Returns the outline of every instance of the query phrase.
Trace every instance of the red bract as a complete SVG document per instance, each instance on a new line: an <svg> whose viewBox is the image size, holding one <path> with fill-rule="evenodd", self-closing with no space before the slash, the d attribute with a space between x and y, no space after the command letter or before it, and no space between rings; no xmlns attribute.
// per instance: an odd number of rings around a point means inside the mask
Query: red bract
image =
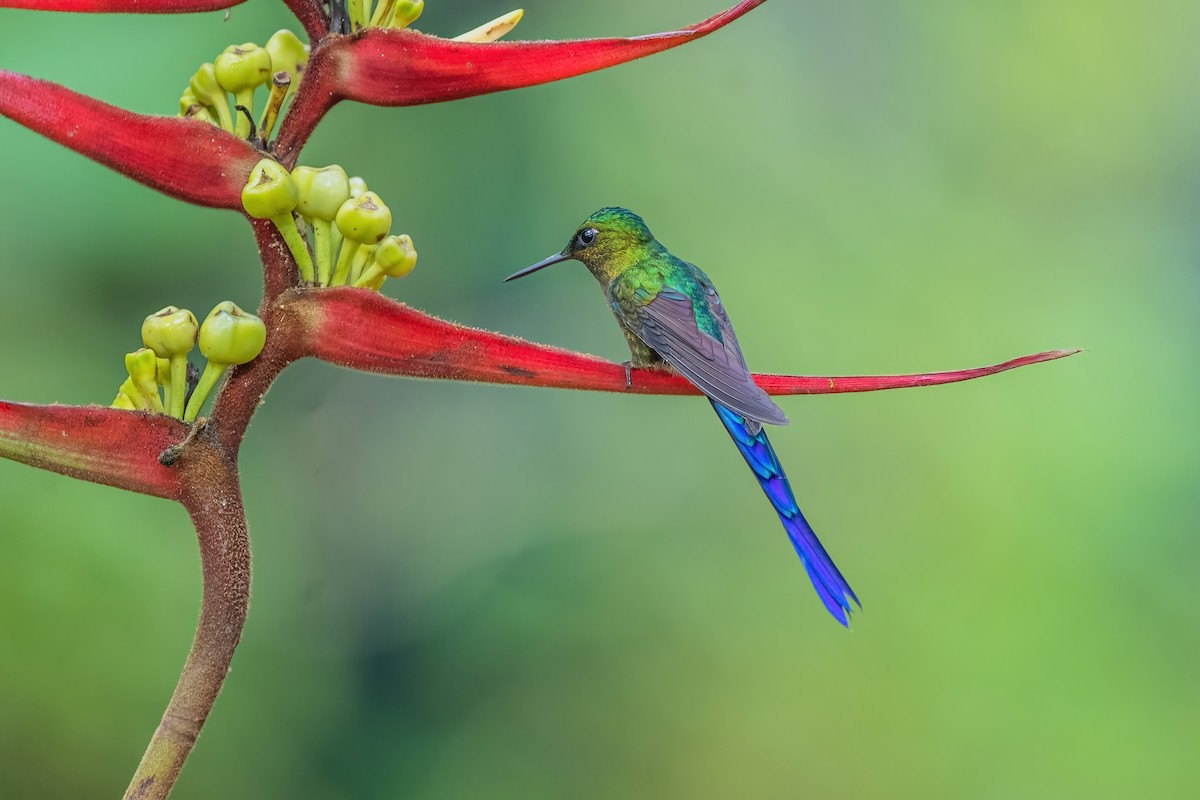
<svg viewBox="0 0 1200 800"><path fill-rule="evenodd" d="M81 13L119 13L172 14L218 10L233 7L246 1L244 0L0 0L0 8L8 8Z"/></svg>
<svg viewBox="0 0 1200 800"><path fill-rule="evenodd" d="M253 166L262 155L248 143L212 125L197 120L136 114L75 92L54 83L0 69L0 113L70 149L172 197L205 206L241 209L240 193Z"/></svg>
<svg viewBox="0 0 1200 800"><path fill-rule="evenodd" d="M293 159L322 115L343 99L384 106L405 106L434 103L552 82L628 62L702 38L735 20L761 4L765 0L745 0L738 5L698 23L674 31L632 37L553 41L518 41L479 43L458 42L410 30L369 29L349 37L332 37L313 52L303 90L280 131L279 154L285 161Z"/></svg>
<svg viewBox="0 0 1200 800"><path fill-rule="evenodd" d="M179 473L164 466L158 460L162 453L185 438L188 426L171 417L93 406L82 407L25 404L0 401L0 456L77 478L171 499L179 499Z"/></svg>
<svg viewBox="0 0 1200 800"><path fill-rule="evenodd" d="M349 288L295 291L281 298L281 307L300 318L307 333L298 351L345 367L399 376L643 394L698 395L700 390L680 375L658 370L632 369L631 386L627 386L625 366L599 358L444 321L372 292ZM956 371L904 375L828 377L755 374L755 381L772 395L830 394L937 385L973 379L1074 354L1078 350L1055 350L1014 359L997 365Z"/></svg>
<svg viewBox="0 0 1200 800"><path fill-rule="evenodd" d="M406 106L459 99L498 91L543 84L614 66L682 45L712 33L761 4L764 0L749 0L701 22L674 31L633 37L554 41L508 41L472 43L449 40L411 30L369 30L358 36L338 39L329 47L334 98L385 106Z"/></svg>

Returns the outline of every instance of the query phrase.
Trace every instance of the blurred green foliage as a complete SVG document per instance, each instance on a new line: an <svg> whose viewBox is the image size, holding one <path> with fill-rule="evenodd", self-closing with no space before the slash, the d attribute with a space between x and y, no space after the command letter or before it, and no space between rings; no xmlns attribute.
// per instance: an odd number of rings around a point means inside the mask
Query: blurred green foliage
<svg viewBox="0 0 1200 800"><path fill-rule="evenodd" d="M781 401L795 423L772 435L807 514L866 605L849 634L825 615L775 519L705 402L391 380L301 362L282 376L250 429L242 469L256 558L254 605L233 672L174 796L348 798L1108 798L1185 796L1196 787L1198 480L1200 122L1196 3L810 1L769 3L711 38L628 66L543 87L411 110L338 106L308 146L302 163L339 162L378 189L423 254L416 273L385 291L443 317L620 359L624 344L586 271L569 265L510 286L499 278L561 246L579 219L603 204L638 209L669 248L713 274L756 369L824 374L921 371L975 365L1052 347L1086 346L1074 359L947 388ZM197 547L178 507L3 462L0 478L0 798L111 797L126 784L171 692L191 637L200 596ZM0 119L0 240L3 244L0 397L43 402L109 402L145 314L172 303L203 313L226 297L253 309L261 287L252 238L238 216L172 202ZM0 11L0 63L142 112L172 113L187 76L228 43L263 39L290 22L281 3L255 0L224 17L91 17ZM729 0L575 3L534 2L517 32L522 39L642 33L702 18ZM493 2L437 1L417 27L450 36L509 9Z"/></svg>

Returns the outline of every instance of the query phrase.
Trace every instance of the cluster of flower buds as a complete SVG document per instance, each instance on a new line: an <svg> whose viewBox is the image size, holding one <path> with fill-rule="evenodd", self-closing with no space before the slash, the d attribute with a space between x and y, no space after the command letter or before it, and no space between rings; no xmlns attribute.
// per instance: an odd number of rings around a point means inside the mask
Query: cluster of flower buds
<svg viewBox="0 0 1200 800"><path fill-rule="evenodd" d="M259 355L265 343L266 329L261 319L244 311L231 301L225 301L217 305L201 325L191 311L170 306L146 317L141 330L144 347L126 355L125 364L129 376L121 386L112 406L116 408L144 410L172 416L185 421L193 421L209 395L229 366L247 363ZM202 374L188 363L188 355L198 343L207 364Z"/></svg>
<svg viewBox="0 0 1200 800"><path fill-rule="evenodd" d="M254 137L265 143L274 127L284 103L297 89L309 56L309 48L291 31L284 29L272 35L264 48L252 43L228 46L213 62L203 64L192 77L180 100L180 116L198 118L219 126L243 139ZM261 86L268 86L269 95L256 126L253 120L255 90ZM234 113L230 109L228 95L234 96Z"/></svg>
<svg viewBox="0 0 1200 800"><path fill-rule="evenodd" d="M352 30L370 27L399 28L406 28L419 18L424 8L424 0L346 0L346 10L349 24Z"/></svg>
<svg viewBox="0 0 1200 800"><path fill-rule="evenodd" d="M418 256L408 235L389 235L392 222L391 211L376 193L369 191L362 178L348 176L342 167L335 165L319 168L301 166L289 172L276 161L265 157L254 169L242 193L243 208L251 217L270 220L275 224L296 261L303 280L321 286L350 285L378 290L388 277L398 278L407 275L415 266ZM311 252L294 219L298 213L311 233Z"/></svg>
<svg viewBox="0 0 1200 800"><path fill-rule="evenodd" d="M345 0L348 30L354 31L366 28L387 28L402 29L408 27L419 18L424 8L424 0ZM523 9L517 9L454 38L455 41L478 42L489 42L497 40L513 29L523 16Z"/></svg>

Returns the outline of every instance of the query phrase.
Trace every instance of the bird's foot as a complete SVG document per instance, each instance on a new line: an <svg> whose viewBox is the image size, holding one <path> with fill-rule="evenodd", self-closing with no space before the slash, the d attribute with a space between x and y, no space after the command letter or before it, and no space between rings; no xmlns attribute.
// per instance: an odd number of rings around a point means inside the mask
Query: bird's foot
<svg viewBox="0 0 1200 800"><path fill-rule="evenodd" d="M625 371L626 385L626 391L632 391L632 378L631 376L633 364L632 360L626 360L622 365Z"/></svg>

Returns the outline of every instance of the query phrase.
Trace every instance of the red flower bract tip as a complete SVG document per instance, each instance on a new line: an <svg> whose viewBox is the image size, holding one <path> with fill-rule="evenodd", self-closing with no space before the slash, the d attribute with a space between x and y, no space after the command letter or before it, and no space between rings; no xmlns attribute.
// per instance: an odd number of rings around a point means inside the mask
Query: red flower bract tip
<svg viewBox="0 0 1200 800"><path fill-rule="evenodd" d="M121 13L166 14L200 12L224 9L241 4L246 0L0 0L0 8L8 8L81 13Z"/></svg>
<svg viewBox="0 0 1200 800"><path fill-rule="evenodd" d="M74 151L165 194L198 205L241 210L241 190L253 167L263 155L248 143L212 125L198 120L137 114L72 91L57 84L0 69L0 113Z"/></svg>

